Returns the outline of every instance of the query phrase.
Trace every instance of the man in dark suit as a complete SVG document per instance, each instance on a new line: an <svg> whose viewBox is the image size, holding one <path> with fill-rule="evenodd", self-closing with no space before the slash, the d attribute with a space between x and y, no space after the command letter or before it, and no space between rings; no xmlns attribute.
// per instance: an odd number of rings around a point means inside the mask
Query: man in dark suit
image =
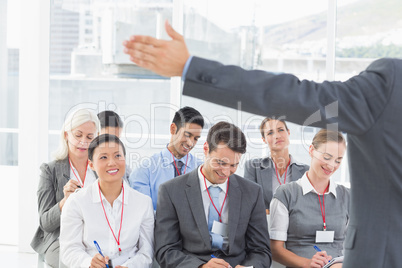
<svg viewBox="0 0 402 268"><path fill-rule="evenodd" d="M402 59L381 59L372 63L365 71L345 82L329 82L317 83L305 80L301 81L291 74L276 74L260 71L246 71L236 66L225 66L217 62L194 57L191 59L182 36L177 33L167 24L167 31L173 40L158 40L150 37L136 36L125 42L126 53L130 54L132 60L139 65L166 76L181 76L184 69L184 94L234 108L241 100L243 109L248 112L269 116L286 116L286 120L300 124L327 128L334 124L341 130L348 133L348 149L351 184L351 215L345 245L345 255L344 268L367 267L399 267L400 263L402 220L401 208L402 200L402 134ZM286 102L291 105L282 105Z"/></svg>
<svg viewBox="0 0 402 268"><path fill-rule="evenodd" d="M160 186L157 204L155 232L155 244L156 259L162 268L169 267L173 268L184 267L252 267L256 268L271 267L271 255L262 193L262 189L256 184L234 174L242 156L246 150L246 138L240 129L234 125L226 122L219 122L210 129L204 146L205 162L195 170L164 183Z"/></svg>

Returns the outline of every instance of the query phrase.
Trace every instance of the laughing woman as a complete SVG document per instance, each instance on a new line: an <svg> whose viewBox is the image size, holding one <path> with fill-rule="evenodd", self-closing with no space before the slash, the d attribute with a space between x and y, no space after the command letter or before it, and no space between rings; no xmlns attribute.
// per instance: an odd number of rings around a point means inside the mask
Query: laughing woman
<svg viewBox="0 0 402 268"><path fill-rule="evenodd" d="M60 216L66 201L75 190L80 187L86 187L96 180L96 176L94 172L88 168L88 147L90 143L98 134L100 127L99 120L94 112L82 108L71 113L67 116L60 133L60 138L59 147L55 154L55 160L49 163L45 163L40 167L41 171L37 194L38 198L39 226L31 243L32 248L40 254L44 254L46 263L51 267L59 267L59 250Z"/></svg>
<svg viewBox="0 0 402 268"><path fill-rule="evenodd" d="M283 185L278 188L271 203L271 219L269 229L272 254L274 260L288 267L314 267L321 268L333 257L342 256L343 244L349 217L349 210L350 196L349 189L330 180L331 175L339 168L346 149L346 143L341 133L327 130L320 130L315 136L309 150L311 161L310 169L298 181Z"/></svg>
<svg viewBox="0 0 402 268"><path fill-rule="evenodd" d="M95 268L106 267L107 263L111 264L116 268L131 267L142 268L151 267L153 255L153 241L154 219L152 202L150 198L132 189L123 179L125 172L125 148L121 141L115 135L103 134L94 139L88 148L88 155L90 166L98 174L99 178L87 188L80 190L72 195L66 203L61 218L60 255L63 264L69 267L88 267ZM102 256L93 241L96 241L101 248Z"/></svg>

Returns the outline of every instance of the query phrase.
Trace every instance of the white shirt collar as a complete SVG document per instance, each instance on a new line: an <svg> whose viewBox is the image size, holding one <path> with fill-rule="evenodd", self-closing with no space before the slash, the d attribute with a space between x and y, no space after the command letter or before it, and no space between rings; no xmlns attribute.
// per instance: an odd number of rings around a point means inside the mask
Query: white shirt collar
<svg viewBox="0 0 402 268"><path fill-rule="evenodd" d="M202 173L201 174L201 169L203 166L202 164L199 168L198 166L198 176L200 181L201 191L202 192L206 190L205 183L206 183L208 189L212 184L215 187L220 187L224 194L225 193L226 195L227 185L228 180L221 184L213 184L209 181L206 178L204 182L204 177Z"/></svg>
<svg viewBox="0 0 402 268"><path fill-rule="evenodd" d="M307 172L306 172L301 179L300 179L296 182L302 187L303 195L304 195L310 192L313 192L318 194L317 192L312 185L307 177ZM337 196L336 193L336 189L337 185L335 182L330 179L330 183L328 192L324 194L327 194L332 193L336 199Z"/></svg>
<svg viewBox="0 0 402 268"><path fill-rule="evenodd" d="M99 202L100 203L99 193L99 189L98 178L91 186L92 195L92 199L93 203L95 203ZM128 192L130 187L123 179L124 195L124 204L128 205L129 196L127 192L127 190ZM121 191L120 195L115 199L117 200L121 203L123 199L123 191ZM100 192L101 196L103 201L107 201L102 192Z"/></svg>

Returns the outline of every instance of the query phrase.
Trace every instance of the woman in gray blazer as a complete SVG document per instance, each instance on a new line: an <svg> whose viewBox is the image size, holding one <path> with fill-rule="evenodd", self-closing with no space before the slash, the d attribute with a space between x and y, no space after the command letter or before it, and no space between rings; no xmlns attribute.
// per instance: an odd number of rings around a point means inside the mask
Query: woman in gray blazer
<svg viewBox="0 0 402 268"><path fill-rule="evenodd" d="M67 199L77 188L81 188L91 184L96 179L96 175L88 166L88 147L91 141L98 135L100 127L99 121L97 115L91 111L84 109L80 109L71 113L67 117L61 130L59 148L54 154L55 160L49 163L45 163L40 166L41 174L37 192L38 200L39 226L31 243L32 248L40 254L44 254L46 263L52 267L59 267L59 249L60 217L64 204Z"/></svg>
<svg viewBox="0 0 402 268"><path fill-rule="evenodd" d="M263 193L267 216L269 213L269 209L271 200L277 188L281 185L289 182L298 180L309 169L308 165L301 164L295 161L294 157L289 154L289 138L290 132L284 120L267 117L261 122L260 129L263 142L267 144L270 151L270 156L268 157L248 160L245 165L244 178L254 181L263 188Z"/></svg>

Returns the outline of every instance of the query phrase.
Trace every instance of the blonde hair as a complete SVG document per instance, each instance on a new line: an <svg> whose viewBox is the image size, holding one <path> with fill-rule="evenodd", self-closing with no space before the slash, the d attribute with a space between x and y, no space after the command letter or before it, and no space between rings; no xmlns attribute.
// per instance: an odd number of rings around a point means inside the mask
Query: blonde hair
<svg viewBox="0 0 402 268"><path fill-rule="evenodd" d="M333 141L331 142L343 143L346 147L346 142L344 136L339 132L325 129L321 129L314 137L312 143L312 144L314 147L314 148L318 149L320 145Z"/></svg>
<svg viewBox="0 0 402 268"><path fill-rule="evenodd" d="M96 114L90 110L86 109L79 109L70 113L65 120L60 132L60 136L58 149L52 154L56 160L61 160L65 159L68 155L68 147L67 142L65 136L65 132L69 132L83 124L87 122L94 122L96 129L96 136L100 131L100 123L98 118Z"/></svg>

